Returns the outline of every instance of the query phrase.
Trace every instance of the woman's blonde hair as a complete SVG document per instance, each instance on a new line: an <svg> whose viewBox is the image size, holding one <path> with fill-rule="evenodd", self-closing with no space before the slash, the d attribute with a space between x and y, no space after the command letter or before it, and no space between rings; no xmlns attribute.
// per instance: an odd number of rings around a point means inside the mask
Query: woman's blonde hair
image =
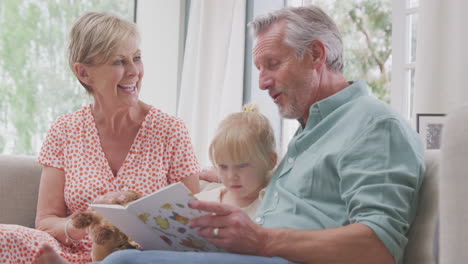
<svg viewBox="0 0 468 264"><path fill-rule="evenodd" d="M73 67L75 63L92 64L101 64L107 62L111 56L115 55L122 42L129 39L133 39L139 43L140 37L136 24L121 18L113 14L102 12L88 12L77 19L71 29L69 37L68 55L69 65L72 71L76 74ZM91 87L85 84L79 81L89 93L92 93Z"/></svg>
<svg viewBox="0 0 468 264"><path fill-rule="evenodd" d="M271 164L276 162L276 159L272 159L272 155L276 153L275 149L276 147L273 130L268 119L258 111L258 107L253 104L245 105L243 112L234 113L230 115L221 122L217 130L216 134L209 147L209 157L216 168L221 161L220 159L228 159L238 164L248 161L259 161L262 166L268 170L272 170L276 164Z"/></svg>

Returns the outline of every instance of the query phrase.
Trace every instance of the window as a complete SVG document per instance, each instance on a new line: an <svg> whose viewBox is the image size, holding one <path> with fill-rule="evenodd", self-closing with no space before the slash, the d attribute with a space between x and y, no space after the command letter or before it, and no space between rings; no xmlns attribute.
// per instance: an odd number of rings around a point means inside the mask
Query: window
<svg viewBox="0 0 468 264"><path fill-rule="evenodd" d="M135 12L135 0L89 0L69 1L1 0L0 5L0 148L0 153L9 154L37 155L48 128L59 115L73 111L90 102L84 90L73 75L68 66L66 55L66 48L69 29L76 18L87 11L105 11L118 14L127 19L134 20Z"/></svg>
<svg viewBox="0 0 468 264"><path fill-rule="evenodd" d="M392 79L391 102L392 106L399 112L409 120L413 115L413 103L416 54L418 12L419 0L394 0L393 13L393 51L393 66Z"/></svg>
<svg viewBox="0 0 468 264"><path fill-rule="evenodd" d="M392 11L392 0L286 0L287 6L299 6L313 4L320 7L331 16L336 23L342 35L344 46L344 75L349 80L356 80L363 79L367 82L371 93L381 100L390 103L390 81L390 73L392 69ZM283 119L282 136L281 141L283 154L286 151L287 145L298 126L298 122L294 120L287 120Z"/></svg>

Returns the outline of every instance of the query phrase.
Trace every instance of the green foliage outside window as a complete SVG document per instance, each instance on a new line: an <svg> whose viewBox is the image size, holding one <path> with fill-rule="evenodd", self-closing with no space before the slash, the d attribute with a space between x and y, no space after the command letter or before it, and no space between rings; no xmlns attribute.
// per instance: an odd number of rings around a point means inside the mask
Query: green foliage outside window
<svg viewBox="0 0 468 264"><path fill-rule="evenodd" d="M392 46L391 48L392 26L392 0L288 0L289 4L295 6L313 4L319 6L332 17L335 21L342 34L344 45L344 74L348 80L357 80L362 79L366 81L369 86L372 93L380 99L388 103L390 102L390 79Z"/></svg>
<svg viewBox="0 0 468 264"><path fill-rule="evenodd" d="M42 141L50 125L59 115L73 111L90 102L85 90L81 87L69 68L66 56L66 49L69 29L76 18L87 11L105 11L115 13L130 20L134 20L134 0L0 0L0 153L37 155Z"/></svg>
<svg viewBox="0 0 468 264"><path fill-rule="evenodd" d="M340 23L348 25L344 27L345 41L349 41L350 44L345 51L345 74L350 80L362 79L366 80L375 96L388 103L390 102L390 76L392 47L391 43L392 31L392 18L391 14L392 0L363 0L359 2L341 0L337 0L337 6L343 6L346 2L350 7L340 19Z"/></svg>

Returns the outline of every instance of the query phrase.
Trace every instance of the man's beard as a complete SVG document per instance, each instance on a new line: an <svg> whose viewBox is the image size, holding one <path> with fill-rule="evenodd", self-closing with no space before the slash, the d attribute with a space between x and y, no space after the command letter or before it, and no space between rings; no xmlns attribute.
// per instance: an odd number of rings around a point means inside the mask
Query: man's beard
<svg viewBox="0 0 468 264"><path fill-rule="evenodd" d="M293 98L290 103L283 106L279 105L278 106L279 113L283 118L290 119L297 119L302 118L303 114L304 116L304 111L299 104L297 99Z"/></svg>

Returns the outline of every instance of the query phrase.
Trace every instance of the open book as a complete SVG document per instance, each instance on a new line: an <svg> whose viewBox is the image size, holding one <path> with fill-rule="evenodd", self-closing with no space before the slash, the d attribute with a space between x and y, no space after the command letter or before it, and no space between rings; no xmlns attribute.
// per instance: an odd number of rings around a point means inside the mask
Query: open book
<svg viewBox="0 0 468 264"><path fill-rule="evenodd" d="M161 189L149 195L129 203L125 206L110 204L91 204L91 208L108 220L135 241L141 245L143 249L171 250L172 251L205 251L209 252L224 251L197 235L197 230L189 227L188 222L192 218L208 214L209 213L194 209L188 207L188 203L195 198L181 181Z"/></svg>

